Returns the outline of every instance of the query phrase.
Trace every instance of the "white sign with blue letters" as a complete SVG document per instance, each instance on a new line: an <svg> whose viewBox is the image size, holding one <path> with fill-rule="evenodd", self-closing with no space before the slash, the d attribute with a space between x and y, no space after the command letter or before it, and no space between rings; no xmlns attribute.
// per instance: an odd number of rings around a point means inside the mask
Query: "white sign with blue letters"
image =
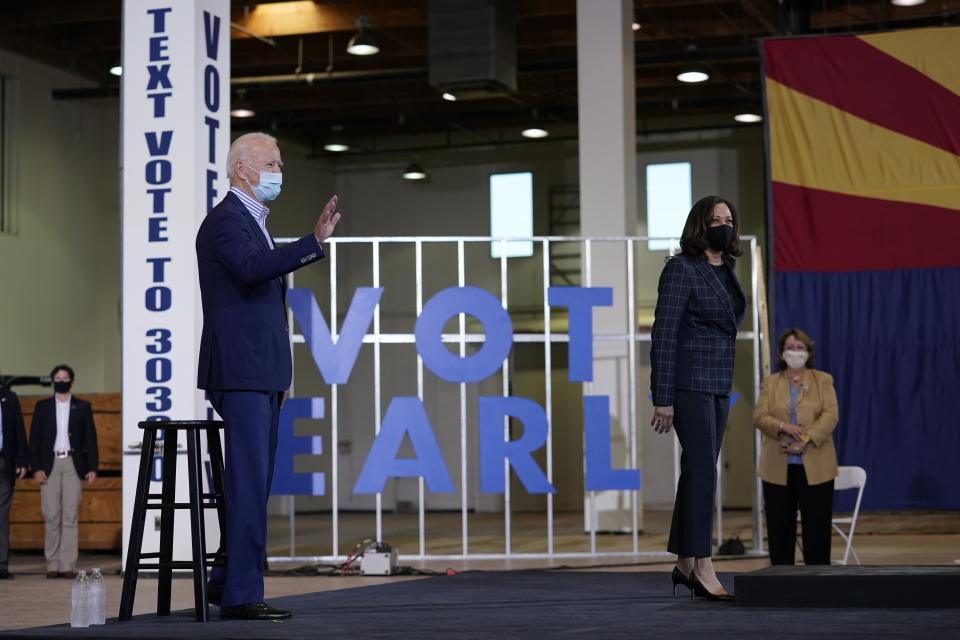
<svg viewBox="0 0 960 640"><path fill-rule="evenodd" d="M205 214L226 192L225 160L230 140L230 0L124 0L122 102L122 311L123 551L126 556L143 432L136 425L143 420L196 419L206 417L207 404L196 388L196 365L201 317L194 244L196 231ZM190 558L189 522L182 510L177 516L173 556L178 559ZM147 513L143 551L156 551L160 533L154 525L158 512ZM177 502L186 501L186 460L180 458ZM212 509L205 519L210 540L217 540L217 518ZM151 493L159 492L161 464L158 456L153 465Z"/></svg>
<svg viewBox="0 0 960 640"><path fill-rule="evenodd" d="M426 302L415 326L415 346L425 366L441 379L458 383L476 382L497 374L513 346L513 327L508 313L494 295L478 287L466 286L443 289ZM549 427L544 409L532 399L509 396L480 396L477 408L479 431L479 488L483 493L504 493L503 460L507 460L529 493L552 493L556 491L531 455L545 444ZM423 405L417 396L391 398L380 428L360 472L353 485L353 493L380 493L390 477L423 477L427 491L439 493L453 492L455 488ZM357 287L336 342L311 290L291 288L286 297L313 359L327 385L347 383L383 292L383 288ZM294 454L320 454L322 449L320 436L294 437L292 424L296 418L324 418L322 397L289 400L281 412L279 444L272 488L273 494L325 494L324 473L295 474L292 461ZM569 310L568 376L571 382L590 382L593 378L593 308L613 304L613 290L608 287L549 287L548 304ZM613 469L611 457L609 396L584 396L583 421L585 452L585 486L588 491L640 489L640 472L636 469ZM483 326L484 340L476 354L464 358L450 352L440 340L445 323L462 313L475 317ZM524 425L521 438L504 442L503 418L512 416ZM397 457L405 435L415 452L413 458Z"/></svg>

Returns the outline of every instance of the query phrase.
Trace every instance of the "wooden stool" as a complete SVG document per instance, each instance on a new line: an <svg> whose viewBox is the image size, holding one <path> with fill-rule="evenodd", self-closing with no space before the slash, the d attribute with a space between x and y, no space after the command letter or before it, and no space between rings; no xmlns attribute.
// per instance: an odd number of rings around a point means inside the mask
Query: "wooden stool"
<svg viewBox="0 0 960 640"><path fill-rule="evenodd" d="M145 421L138 424L144 433L133 513L123 581L119 620L131 620L139 569L158 569L157 615L170 615L172 570L177 569L193 569L196 621L209 620L209 606L207 600L207 567L224 566L225 560L222 554L206 552L203 510L216 507L222 539L226 528L223 480L223 458L219 432L223 427L223 421ZM191 523L192 561L173 561L174 514L176 509L189 509ZM187 433L189 503L179 503L175 501L178 437L180 430ZM148 509L159 509L161 513L159 553L142 553L143 533ZM162 494L150 494L149 489L157 436L159 430L164 430L162 473ZM211 461L213 493L203 493L200 432L206 430ZM143 563L143 559L156 559L156 563Z"/></svg>

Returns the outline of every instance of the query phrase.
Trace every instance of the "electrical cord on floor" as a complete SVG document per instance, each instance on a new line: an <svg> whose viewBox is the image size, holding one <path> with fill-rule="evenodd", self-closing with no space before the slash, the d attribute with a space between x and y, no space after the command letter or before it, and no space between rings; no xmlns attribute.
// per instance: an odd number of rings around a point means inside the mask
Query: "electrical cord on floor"
<svg viewBox="0 0 960 640"><path fill-rule="evenodd" d="M315 563L291 569L279 570L264 570L264 576L281 577L308 577L325 576L338 577L362 575L360 567L355 564L368 550L377 550L379 543L371 538L365 538L354 546L343 563L337 564L327 564ZM454 575L458 572L451 568L440 570L423 569L410 566L398 566L391 575L418 575L429 576Z"/></svg>
<svg viewBox="0 0 960 640"><path fill-rule="evenodd" d="M278 577L315 577L324 576L335 577L362 576L359 568L351 567L345 567L341 565L319 564L311 564L290 569L265 571L263 576ZM457 571L451 568L443 570L436 570L420 568L409 566L399 566L393 573L381 577L400 576L444 576L457 575Z"/></svg>

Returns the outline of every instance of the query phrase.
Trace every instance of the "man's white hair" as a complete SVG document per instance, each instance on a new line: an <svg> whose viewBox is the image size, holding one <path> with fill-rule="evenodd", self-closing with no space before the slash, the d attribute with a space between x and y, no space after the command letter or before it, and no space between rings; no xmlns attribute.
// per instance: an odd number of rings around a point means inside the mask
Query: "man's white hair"
<svg viewBox="0 0 960 640"><path fill-rule="evenodd" d="M234 176L235 165L239 162L249 162L250 158L251 142L258 140L262 140L276 144L277 138L262 132L254 132L240 136L234 140L228 152L226 164L227 177L231 180Z"/></svg>

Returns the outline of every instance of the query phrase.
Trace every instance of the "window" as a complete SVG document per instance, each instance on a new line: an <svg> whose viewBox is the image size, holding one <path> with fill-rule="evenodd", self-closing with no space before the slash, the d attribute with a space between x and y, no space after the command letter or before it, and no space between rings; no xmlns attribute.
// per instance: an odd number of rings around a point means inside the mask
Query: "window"
<svg viewBox="0 0 960 640"><path fill-rule="evenodd" d="M691 162L679 162L677 163L651 164L646 166L646 194L647 236L652 237L679 237L692 204ZM669 248L670 243L666 240L650 240L648 244L648 250L664 250Z"/></svg>
<svg viewBox="0 0 960 640"><path fill-rule="evenodd" d="M490 235L496 237L529 237L533 235L533 188L531 171L520 173L496 174L490 175ZM533 241L512 241L505 244L506 257L527 257L533 255ZM491 258L501 258L501 242L491 242Z"/></svg>

